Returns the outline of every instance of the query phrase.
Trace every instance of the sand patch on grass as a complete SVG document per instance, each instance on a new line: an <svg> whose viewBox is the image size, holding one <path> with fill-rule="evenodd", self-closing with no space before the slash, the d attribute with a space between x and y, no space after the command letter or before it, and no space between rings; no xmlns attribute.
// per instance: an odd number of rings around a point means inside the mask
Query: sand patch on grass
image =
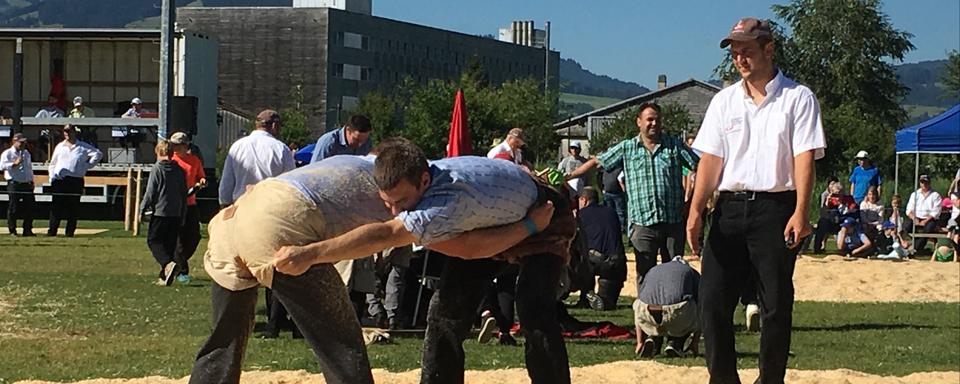
<svg viewBox="0 0 960 384"><path fill-rule="evenodd" d="M960 263L945 263L922 260L911 260L900 262L860 259L845 262L842 257L837 255L832 255L821 258L800 256L797 261L794 275L795 301L859 302L960 302ZM635 278L632 255L628 254L628 277L621 295L636 297ZM693 267L700 269L700 262L691 262Z"/></svg>
<svg viewBox="0 0 960 384"><path fill-rule="evenodd" d="M707 381L706 368L674 366L652 361L622 361L591 366L571 368L572 383L620 384L653 383L699 384ZM816 383L879 384L926 384L957 383L960 378L960 372L929 372L915 373L902 377L873 375L845 369L832 370L788 370L786 380L791 383L812 384ZM317 384L325 382L321 375L300 370L271 372L261 371L244 372L240 382L247 384ZM529 382L525 369L515 368L486 371L467 371L465 377L466 383L520 383ZM95 379L80 381L75 384L184 384L188 382L188 377L173 379L154 376L134 379ZM395 384L415 384L419 382L419 370L394 373L376 368L373 372L376 382ZM743 382L752 382L758 375L757 369L740 370L740 377ZM16 384L51 384L43 381L20 381Z"/></svg>

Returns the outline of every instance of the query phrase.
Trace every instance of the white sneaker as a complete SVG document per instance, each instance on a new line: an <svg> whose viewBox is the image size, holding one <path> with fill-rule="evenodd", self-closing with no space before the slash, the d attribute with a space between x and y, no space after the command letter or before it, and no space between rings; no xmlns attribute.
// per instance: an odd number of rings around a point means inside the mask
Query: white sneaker
<svg viewBox="0 0 960 384"><path fill-rule="evenodd" d="M164 280L165 286L170 286L175 278L174 273L176 269L176 262L169 262L164 268Z"/></svg>
<svg viewBox="0 0 960 384"><path fill-rule="evenodd" d="M748 304L745 311L746 315L746 326L748 330L752 332L756 332L760 330L760 311L759 307L755 304Z"/></svg>
<svg viewBox="0 0 960 384"><path fill-rule="evenodd" d="M481 344L485 344L492 338L496 324L496 320L492 316L491 311L484 311L482 318L481 326L478 337L477 341Z"/></svg>

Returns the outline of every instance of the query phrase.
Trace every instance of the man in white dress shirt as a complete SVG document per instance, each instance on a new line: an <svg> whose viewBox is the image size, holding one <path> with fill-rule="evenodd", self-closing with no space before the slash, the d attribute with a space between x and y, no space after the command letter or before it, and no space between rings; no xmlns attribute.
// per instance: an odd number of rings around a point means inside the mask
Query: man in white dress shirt
<svg viewBox="0 0 960 384"><path fill-rule="evenodd" d="M30 153L25 147L27 139L22 133L15 133L12 139L10 148L0 153L0 169L7 184L8 202L7 222L10 235L18 236L16 220L19 216L23 221L23 231L20 235L27 237L35 236L32 230L34 199L34 177Z"/></svg>
<svg viewBox="0 0 960 384"><path fill-rule="evenodd" d="M489 158L498 158L514 162L515 164L524 165L523 161L521 147L525 144L523 130L520 128L512 128L508 133L505 139L499 144L489 150L487 156Z"/></svg>
<svg viewBox="0 0 960 384"><path fill-rule="evenodd" d="M229 206L245 192L247 186L253 185L264 179L277 176L295 168L295 164L292 152L286 145L276 138L280 134L281 124L281 117L277 112L269 109L261 112L257 115L256 129L247 136L236 141L230 148L224 166L219 186L219 200L221 207Z"/></svg>
<svg viewBox="0 0 960 384"><path fill-rule="evenodd" d="M919 182L920 188L911 194L906 206L906 214L911 220L904 221L904 231L912 233L915 228L917 233L935 233L938 228L938 221L942 208L942 196L931 188L929 176L925 174L919 176ZM914 249L920 251L926 249L927 238L920 237L916 239Z"/></svg>
<svg viewBox="0 0 960 384"><path fill-rule="evenodd" d="M65 235L72 238L75 232L77 220L77 211L84 186L84 177L87 171L95 166L101 159L103 155L100 150L84 142L77 140L79 129L71 124L66 124L62 129L64 140L57 144L50 159L49 172L51 187L53 193L50 220L47 236L56 236L62 219L66 221Z"/></svg>
<svg viewBox="0 0 960 384"><path fill-rule="evenodd" d="M792 279L799 244L811 231L807 212L815 174L814 160L823 156L825 142L818 101L811 90L785 77L774 64L774 40L768 21L746 18L739 21L720 45L721 49L729 46L732 59L742 78L713 97L693 146L701 154L687 226L687 239L694 253L700 254L699 237L707 200L716 190L720 191L703 251L700 290L702 329L705 341L705 356L711 383L739 383L733 321L733 315L748 275L755 273L761 308L762 324L759 359L760 383L783 383L790 344L794 290Z"/></svg>

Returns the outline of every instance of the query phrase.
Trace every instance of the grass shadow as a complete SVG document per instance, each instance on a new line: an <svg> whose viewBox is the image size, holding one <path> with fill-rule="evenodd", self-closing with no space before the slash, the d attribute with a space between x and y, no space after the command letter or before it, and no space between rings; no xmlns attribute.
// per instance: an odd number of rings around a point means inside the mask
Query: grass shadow
<svg viewBox="0 0 960 384"><path fill-rule="evenodd" d="M852 324L845 324L821 326L794 326L793 331L827 331L840 332L860 330L883 330L906 329L928 329L943 328L937 326L927 325L895 323L890 324L874 323L856 323Z"/></svg>

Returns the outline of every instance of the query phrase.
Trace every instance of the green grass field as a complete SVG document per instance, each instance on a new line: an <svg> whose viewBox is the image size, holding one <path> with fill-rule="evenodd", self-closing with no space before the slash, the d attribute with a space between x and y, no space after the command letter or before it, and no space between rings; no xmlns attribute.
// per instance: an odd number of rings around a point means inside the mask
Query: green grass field
<svg viewBox="0 0 960 384"><path fill-rule="evenodd" d="M592 96L567 93L560 93L560 101L566 103L574 104L579 103L583 103L591 105L595 109L607 106L621 100L614 98Z"/></svg>
<svg viewBox="0 0 960 384"><path fill-rule="evenodd" d="M71 238L0 238L0 384L25 379L66 381L100 377L187 376L195 354L209 330L209 279L200 271L197 255L192 266L197 279L188 286L157 287L152 285L158 268L148 252L144 237L133 238L113 222L81 222L81 228L111 228L108 232L95 236ZM960 371L960 306L956 303L902 304L848 304L799 302L795 308L791 369L826 369L845 368L882 375L901 375L923 371ZM280 340L250 340L244 370L319 370L308 345L285 334ZM581 366L634 358L632 341L567 340L571 365ZM373 367L399 371L418 368L421 345L419 338L398 338L394 344L372 346L369 353ZM480 344L469 340L465 343L468 369L522 367L522 349ZM740 367L755 367L760 336L742 330L742 313L737 314ZM617 311L602 313L579 309L570 311L581 320L606 320L632 329L632 314L626 298ZM678 359L657 358L661 362L680 365L704 365L701 356ZM259 322L264 321L261 299Z"/></svg>

